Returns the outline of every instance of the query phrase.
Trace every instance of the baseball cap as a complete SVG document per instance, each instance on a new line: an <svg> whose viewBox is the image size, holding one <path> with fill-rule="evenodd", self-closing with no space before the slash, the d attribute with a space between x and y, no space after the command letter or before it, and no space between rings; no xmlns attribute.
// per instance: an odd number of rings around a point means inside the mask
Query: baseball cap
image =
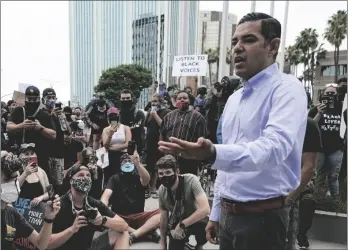
<svg viewBox="0 0 348 250"><path fill-rule="evenodd" d="M28 86L25 91L25 96L30 96L35 97L40 96L40 90L35 86Z"/></svg>
<svg viewBox="0 0 348 250"><path fill-rule="evenodd" d="M54 89L50 88L46 88L43 92L43 97L50 95L56 95L56 91L55 93Z"/></svg>
<svg viewBox="0 0 348 250"><path fill-rule="evenodd" d="M19 149L19 153L23 153L24 152L28 149L36 150L35 149L35 144L33 143L30 143L26 144L21 144L20 148Z"/></svg>
<svg viewBox="0 0 348 250"><path fill-rule="evenodd" d="M83 165L78 165L73 167L72 167L69 171L67 175L69 181L70 180L71 180L74 175L80 171L85 170L90 171L89 168Z"/></svg>
<svg viewBox="0 0 348 250"><path fill-rule="evenodd" d="M119 114L119 110L117 108L113 107L109 109L108 108L107 115L114 114Z"/></svg>

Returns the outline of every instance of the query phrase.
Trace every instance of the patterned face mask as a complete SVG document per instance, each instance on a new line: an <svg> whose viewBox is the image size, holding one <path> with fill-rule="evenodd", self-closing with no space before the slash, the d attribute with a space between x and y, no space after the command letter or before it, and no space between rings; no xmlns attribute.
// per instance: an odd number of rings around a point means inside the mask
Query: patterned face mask
<svg viewBox="0 0 348 250"><path fill-rule="evenodd" d="M89 177L79 177L75 179L71 179L70 183L75 190L79 192L84 194L88 194L91 188L92 184L92 179Z"/></svg>

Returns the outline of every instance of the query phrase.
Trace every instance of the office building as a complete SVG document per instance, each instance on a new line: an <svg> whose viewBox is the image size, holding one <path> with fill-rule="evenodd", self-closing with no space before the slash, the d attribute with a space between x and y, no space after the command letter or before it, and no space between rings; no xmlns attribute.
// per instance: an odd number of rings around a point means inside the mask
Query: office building
<svg viewBox="0 0 348 250"><path fill-rule="evenodd" d="M210 49L217 52L215 54L219 57L219 51L216 51L217 49L220 45L222 18L222 12L214 11L200 11L199 16L198 32L197 41L197 54L205 54ZM232 46L231 43L232 37L235 31L237 23L237 16L233 14L229 14L227 28L225 32L227 32L228 46L227 50L231 50ZM218 71L217 62L213 62L209 67L208 72L208 76L202 79L206 85L209 81L209 69L211 70L212 82L213 83L219 80L217 78ZM230 65L230 75L234 74L233 73L233 65Z"/></svg>
<svg viewBox="0 0 348 250"><path fill-rule="evenodd" d="M334 55L334 51L328 51L325 59L319 60L318 65L316 68L314 84L313 89L313 101L316 101L323 90L327 84L334 83L335 79L335 70ZM339 64L338 73L338 78L345 76L347 76L347 62L348 64L347 55L347 50L343 50L339 52L339 57L338 66Z"/></svg>
<svg viewBox="0 0 348 250"><path fill-rule="evenodd" d="M151 70L153 75L153 79L172 82L172 64L174 55L195 54L198 7L198 1L88 1L69 1L70 50L71 100L81 106L86 105L92 97L94 88L103 70L123 64L137 63Z"/></svg>

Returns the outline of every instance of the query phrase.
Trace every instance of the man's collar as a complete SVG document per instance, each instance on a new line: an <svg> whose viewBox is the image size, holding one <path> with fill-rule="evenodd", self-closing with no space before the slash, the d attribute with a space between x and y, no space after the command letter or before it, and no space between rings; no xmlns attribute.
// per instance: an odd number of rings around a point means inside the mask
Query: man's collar
<svg viewBox="0 0 348 250"><path fill-rule="evenodd" d="M273 75L280 71L276 62L274 63L257 74L244 83L244 89L250 89L248 88L256 89L262 85L265 81L264 81L272 75Z"/></svg>

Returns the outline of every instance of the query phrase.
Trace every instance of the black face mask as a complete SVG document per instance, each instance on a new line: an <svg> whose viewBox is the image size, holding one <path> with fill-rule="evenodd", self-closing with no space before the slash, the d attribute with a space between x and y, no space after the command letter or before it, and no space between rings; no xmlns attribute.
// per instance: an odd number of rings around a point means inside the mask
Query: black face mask
<svg viewBox="0 0 348 250"><path fill-rule="evenodd" d="M132 104L133 104L132 100L124 100L126 101L121 101L121 111L128 110L130 110L132 108Z"/></svg>
<svg viewBox="0 0 348 250"><path fill-rule="evenodd" d="M206 95L206 89L199 89L198 94L203 96Z"/></svg>
<svg viewBox="0 0 348 250"><path fill-rule="evenodd" d="M171 188L175 183L177 176L175 173L174 175L168 176L164 176L160 178L160 183L164 186L168 188Z"/></svg>
<svg viewBox="0 0 348 250"><path fill-rule="evenodd" d="M40 106L40 102L25 102L25 108L28 114L26 114L26 116L30 116L30 115L34 114L39 107Z"/></svg>

